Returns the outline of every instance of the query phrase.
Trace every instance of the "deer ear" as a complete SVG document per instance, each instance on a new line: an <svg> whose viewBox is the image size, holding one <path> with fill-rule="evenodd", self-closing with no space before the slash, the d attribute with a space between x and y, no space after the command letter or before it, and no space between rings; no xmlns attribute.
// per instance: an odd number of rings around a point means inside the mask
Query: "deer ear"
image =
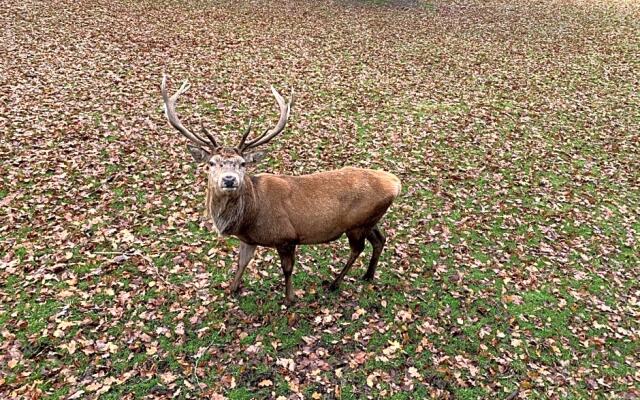
<svg viewBox="0 0 640 400"><path fill-rule="evenodd" d="M250 164L252 163L256 163L262 160L266 155L266 153L261 151L255 151L257 152L253 152L246 155L244 155L245 162Z"/></svg>
<svg viewBox="0 0 640 400"><path fill-rule="evenodd" d="M189 152L194 159L197 163L205 163L210 158L211 154L207 151L198 146L196 146L188 144L187 147Z"/></svg>

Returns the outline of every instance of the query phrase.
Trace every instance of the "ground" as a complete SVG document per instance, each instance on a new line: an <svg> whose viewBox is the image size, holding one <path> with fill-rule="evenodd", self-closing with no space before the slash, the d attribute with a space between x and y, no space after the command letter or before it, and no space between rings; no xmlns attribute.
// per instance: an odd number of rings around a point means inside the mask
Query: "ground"
<svg viewBox="0 0 640 400"><path fill-rule="evenodd" d="M5 398L370 398L564 398L637 398L640 394L640 171L640 4L632 1L318 1L7 1L0 10L0 156L0 397ZM269 146L269 157L251 172L302 174L349 165L389 170L403 179L403 191L382 224L388 240L374 284L361 283L370 247L352 270L339 293L328 293L321 284L338 273L349 252L345 241L301 248L294 273L297 304L283 307L283 280L275 251L261 249L246 273L244 291L236 298L227 293L239 242L215 236L202 221L205 175L188 157L184 139L169 127L162 113L159 85L165 71L173 89L187 77L193 86L178 105L185 124L198 130L201 124L233 145L251 115L258 131L275 123L278 111L268 89L271 83L287 96L294 87L297 98L287 130Z"/></svg>

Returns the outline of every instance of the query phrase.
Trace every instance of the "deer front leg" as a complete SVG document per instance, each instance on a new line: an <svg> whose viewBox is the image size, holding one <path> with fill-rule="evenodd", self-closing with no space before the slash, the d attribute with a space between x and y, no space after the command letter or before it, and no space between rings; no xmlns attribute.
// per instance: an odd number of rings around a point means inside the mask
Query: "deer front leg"
<svg viewBox="0 0 640 400"><path fill-rule="evenodd" d="M291 278L292 273L295 259L295 253L296 245L285 245L277 249L281 260L281 264L285 280L285 299L284 303L288 306L294 303L294 299Z"/></svg>
<svg viewBox="0 0 640 400"><path fill-rule="evenodd" d="M253 257L257 246L241 242L240 246L238 262L238 266L236 271L235 276L230 286L230 291L233 293L237 293L240 287L241 283L242 276L246 267L249 263Z"/></svg>

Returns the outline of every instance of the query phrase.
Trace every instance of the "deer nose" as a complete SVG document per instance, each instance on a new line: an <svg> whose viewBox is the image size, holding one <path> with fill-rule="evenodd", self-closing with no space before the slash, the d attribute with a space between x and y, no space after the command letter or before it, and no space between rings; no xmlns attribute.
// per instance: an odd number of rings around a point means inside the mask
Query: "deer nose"
<svg viewBox="0 0 640 400"><path fill-rule="evenodd" d="M236 178L233 176L224 176L222 179L222 181L223 187L227 188L231 188L235 186L236 186Z"/></svg>

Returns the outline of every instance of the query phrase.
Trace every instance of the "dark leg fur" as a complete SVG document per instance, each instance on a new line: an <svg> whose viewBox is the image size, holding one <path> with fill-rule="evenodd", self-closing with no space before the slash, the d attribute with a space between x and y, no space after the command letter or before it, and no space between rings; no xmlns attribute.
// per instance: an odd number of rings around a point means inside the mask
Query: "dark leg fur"
<svg viewBox="0 0 640 400"><path fill-rule="evenodd" d="M293 304L294 298L292 286L291 277L293 270L295 258L295 244L290 246L284 246L277 249L281 260L281 264L285 280L285 299L284 303L287 305Z"/></svg>
<svg viewBox="0 0 640 400"><path fill-rule="evenodd" d="M331 284L329 287L329 290L334 291L338 289L344 277L349 271L353 264L356 260L363 250L365 245L365 237L366 233L360 230L351 231L346 233L348 238L351 251L349 258L346 263L343 269Z"/></svg>
<svg viewBox="0 0 640 400"><path fill-rule="evenodd" d="M362 279L366 281L372 281L374 277L378 262L386 241L385 237L376 225L367 236L367 240L372 244L373 248L372 254L367 271L366 272Z"/></svg>

